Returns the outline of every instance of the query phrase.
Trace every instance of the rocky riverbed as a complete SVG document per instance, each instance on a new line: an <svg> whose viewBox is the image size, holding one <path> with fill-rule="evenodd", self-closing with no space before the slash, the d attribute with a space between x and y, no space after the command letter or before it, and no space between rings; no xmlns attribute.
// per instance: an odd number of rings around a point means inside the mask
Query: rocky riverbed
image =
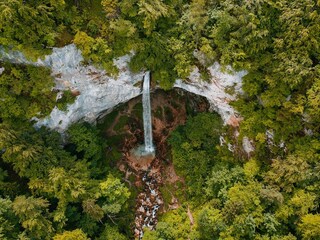
<svg viewBox="0 0 320 240"><path fill-rule="evenodd" d="M142 239L143 235L143 229L148 228L153 231L158 221L158 213L159 209L163 206L163 201L161 193L159 189L159 183L161 183L161 175L158 173L154 173L152 174L148 171L143 174L142 178L143 186L143 191L138 195L137 200L136 210L135 225L134 234L136 238Z"/></svg>

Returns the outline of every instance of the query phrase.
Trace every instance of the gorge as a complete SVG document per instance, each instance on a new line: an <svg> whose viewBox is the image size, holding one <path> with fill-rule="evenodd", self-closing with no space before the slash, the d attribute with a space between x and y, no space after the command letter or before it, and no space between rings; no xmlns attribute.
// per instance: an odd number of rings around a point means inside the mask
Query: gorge
<svg viewBox="0 0 320 240"><path fill-rule="evenodd" d="M159 215L176 208L180 205L182 200L180 195L175 192L182 192L183 180L177 175L171 161L170 147L168 145L168 139L172 131L185 123L188 117L207 112L209 108L209 103L205 98L180 89L174 89L170 91L165 91L158 89L151 93L151 102L152 120L155 149L154 155L137 155L132 150L139 146L143 146L144 140L144 133L142 97L139 96L117 107L103 118L99 119L97 125L104 133L104 135L112 151L118 150L121 156L116 165L124 175L126 182L131 182L133 187L137 188L135 206L135 214L133 232L137 238L142 238L146 229L154 230L158 221Z"/></svg>
<svg viewBox="0 0 320 240"><path fill-rule="evenodd" d="M179 125L185 123L187 116L183 107L179 110L171 106L176 112L182 110L180 120L177 112L173 115L177 118L173 123L167 122L160 123L159 117L153 119L159 121L155 129L158 153L155 153L155 148L153 144L150 97L150 72L134 74L130 72L127 64L130 59L129 55L116 59L114 62L120 71L118 78L109 77L106 72L90 65L83 65L81 53L74 45L69 45L63 48L54 48L52 54L34 62L27 60L20 52L1 52L3 59L16 63L50 67L56 84L55 90L62 91L67 89L78 93L74 102L64 111L54 108L49 116L44 119L34 118L36 127L45 126L56 130L62 133L67 130L68 126L73 123L82 120L92 123L101 121L121 104L130 101L141 94L139 86L142 80L142 114L144 133L144 144L131 140L138 137L134 135L125 138L130 144L126 146L125 142L112 147L121 151L124 156L124 161L120 162L118 166L125 174L130 168L138 180L137 186L142 185L144 190L138 194L137 199L134 235L141 239L143 235L143 228L155 229L158 219L158 211L164 211L164 201L159 188L171 181L161 174L162 171L171 173L171 177L176 175L172 166L163 165L167 160L167 147L165 143L169 133ZM210 105L210 109L219 112L225 124L237 126L238 116L228 102L236 97L224 90L228 88L233 89L233 94L241 94L241 78L246 72L234 72L229 69L234 75L221 72L219 64L215 63L209 69L213 77L210 82L202 81L196 67L187 81L177 80L174 87L205 97ZM172 195L174 205L179 204L176 196ZM157 98L153 100L160 103L164 101ZM132 148L136 149L134 155L130 154ZM138 131L129 127L130 132ZM193 96L187 94L192 102ZM167 101L163 106L170 106ZM108 134L107 139L113 136Z"/></svg>

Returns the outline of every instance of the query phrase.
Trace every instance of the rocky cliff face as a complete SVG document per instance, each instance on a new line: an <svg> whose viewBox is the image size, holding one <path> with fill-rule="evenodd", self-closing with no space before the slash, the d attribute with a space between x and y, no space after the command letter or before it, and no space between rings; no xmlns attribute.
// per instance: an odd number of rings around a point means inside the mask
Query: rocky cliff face
<svg viewBox="0 0 320 240"><path fill-rule="evenodd" d="M138 82L142 80L144 74L143 72L135 74L129 71L128 62L131 56L127 55L113 61L119 69L119 75L116 79L108 76L106 72L91 65L86 66L82 64L83 58L80 50L77 49L75 45L71 44L61 48L54 48L52 54L47 56L43 60L39 59L35 62L31 62L24 57L22 53L13 51L7 52L0 49L0 53L1 59L16 63L29 64L50 67L56 84L55 88L62 91L68 89L78 94L73 104L69 105L66 111L62 111L55 107L49 116L44 119L37 119L36 126L46 126L61 132L65 131L71 123L78 121L82 119L89 122L94 122L102 112L109 111L119 104L127 101L141 94L141 88L136 86ZM200 75L197 68L191 73L189 82L178 80L174 86L199 95L206 97L211 105L211 109L217 111L221 116L225 123L236 126L239 120L235 111L228 103L232 100L234 100L237 93L241 93L241 78L246 74L244 71L236 72L229 69L229 73L223 73L219 64L217 63L208 68L212 76L211 82L205 82L200 79ZM234 94L226 93L226 88L232 88Z"/></svg>
<svg viewBox="0 0 320 240"><path fill-rule="evenodd" d="M190 81L186 82L180 80L176 80L175 87L181 88L192 93L206 97L210 104L212 110L217 111L221 116L225 124L237 126L240 119L238 114L229 104L230 101L235 100L237 94L242 94L242 78L246 73L245 71L235 72L231 68L227 69L229 73L225 73L221 71L221 66L217 62L208 68L213 78L208 82L202 81L200 77L200 73L196 67L189 77Z"/></svg>

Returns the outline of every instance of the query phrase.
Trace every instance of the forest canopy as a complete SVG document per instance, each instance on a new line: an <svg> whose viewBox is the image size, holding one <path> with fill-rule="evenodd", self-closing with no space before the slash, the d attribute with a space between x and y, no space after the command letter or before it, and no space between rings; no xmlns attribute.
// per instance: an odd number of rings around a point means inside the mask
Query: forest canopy
<svg viewBox="0 0 320 240"><path fill-rule="evenodd" d="M211 76L207 68L217 60L225 69L229 65L238 70L247 70L248 74L243 79L243 93L232 104L243 118L235 136L232 127L222 126L218 116L210 113L191 116L185 124L172 132L169 141L174 166L185 182L184 202L180 208L163 214L155 231L146 231L144 239L289 239L320 239L320 233L320 64L320 1L305 0L115 0L0 0L0 50L19 50L32 60L50 53L53 47L60 47L73 43L82 51L86 63L105 69L111 75L117 75L118 70L113 63L114 58L131 53L130 69L134 72L149 70L153 72L153 79L164 89L171 89L177 77L187 81L192 70L197 66L204 81L210 81ZM0 239L132 239L133 204L134 192L126 183L105 150L108 144L97 128L85 123L76 123L68 129L65 140L57 132L43 128L35 130L31 118L47 116L55 105L64 110L66 103L56 102L56 94L52 89L54 81L48 68L0 62L1 68L0 80ZM246 135L256 149L249 155L244 153L241 142ZM220 135L234 148L233 152L219 142ZM191 227L187 212L191 207L195 220Z"/></svg>

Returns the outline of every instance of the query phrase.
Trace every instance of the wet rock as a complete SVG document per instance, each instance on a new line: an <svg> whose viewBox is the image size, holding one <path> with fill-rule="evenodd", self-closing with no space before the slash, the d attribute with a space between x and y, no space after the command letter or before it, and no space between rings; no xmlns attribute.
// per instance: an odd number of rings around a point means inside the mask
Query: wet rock
<svg viewBox="0 0 320 240"><path fill-rule="evenodd" d="M161 206L161 204L162 206L164 202L163 201L161 198L157 198L159 199L156 199L156 203Z"/></svg>
<svg viewBox="0 0 320 240"><path fill-rule="evenodd" d="M144 184L144 192L139 194L137 198L136 215L135 223L135 227L134 234L135 232L135 237L141 239L143 235L143 228L146 227L150 229L154 229L158 221L157 218L158 212L163 202L160 192L158 188L157 181L153 175L149 176L146 172L141 179Z"/></svg>
<svg viewBox="0 0 320 240"><path fill-rule="evenodd" d="M141 213L145 213L145 210L143 206L139 206L141 207L137 210Z"/></svg>

